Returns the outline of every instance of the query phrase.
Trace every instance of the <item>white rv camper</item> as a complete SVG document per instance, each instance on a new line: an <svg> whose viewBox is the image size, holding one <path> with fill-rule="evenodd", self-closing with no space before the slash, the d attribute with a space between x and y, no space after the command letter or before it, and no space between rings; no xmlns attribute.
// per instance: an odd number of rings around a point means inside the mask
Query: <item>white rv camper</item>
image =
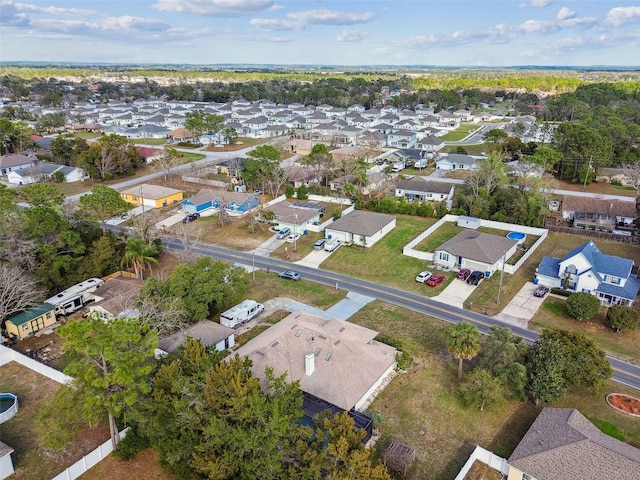
<svg viewBox="0 0 640 480"><path fill-rule="evenodd" d="M86 303L94 300L93 293L98 287L104 283L104 280L97 278L90 278L65 290L50 298L45 302L54 306L56 315L66 315L74 312L84 307Z"/></svg>
<svg viewBox="0 0 640 480"><path fill-rule="evenodd" d="M220 316L220 324L232 328L237 326L250 320L259 314L264 310L264 305L253 300L244 300L243 302L224 312Z"/></svg>

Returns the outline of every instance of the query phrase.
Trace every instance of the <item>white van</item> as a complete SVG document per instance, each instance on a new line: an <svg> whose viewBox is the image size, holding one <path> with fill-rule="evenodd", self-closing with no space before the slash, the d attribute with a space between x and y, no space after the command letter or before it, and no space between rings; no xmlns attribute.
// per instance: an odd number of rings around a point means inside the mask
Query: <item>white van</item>
<svg viewBox="0 0 640 480"><path fill-rule="evenodd" d="M338 239L329 239L324 245L324 250L330 252L332 252L336 250L341 244L340 240Z"/></svg>

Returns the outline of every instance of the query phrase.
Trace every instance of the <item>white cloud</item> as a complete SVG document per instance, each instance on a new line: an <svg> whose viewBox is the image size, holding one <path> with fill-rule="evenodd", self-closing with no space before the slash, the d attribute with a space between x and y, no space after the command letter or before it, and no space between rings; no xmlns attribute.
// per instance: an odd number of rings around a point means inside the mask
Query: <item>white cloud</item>
<svg viewBox="0 0 640 480"><path fill-rule="evenodd" d="M274 31L291 31L300 30L304 28L305 26L299 22L294 22L289 20L271 19L257 18L251 20L250 23L252 25L265 30Z"/></svg>
<svg viewBox="0 0 640 480"><path fill-rule="evenodd" d="M606 18L604 22L607 26L618 27L633 21L637 20L640 16L640 6L631 6L629 7L617 7L610 10L609 11Z"/></svg>
<svg viewBox="0 0 640 480"><path fill-rule="evenodd" d="M522 23L518 26L520 30L530 34L535 33L549 33L558 31L566 28L585 27L591 27L597 23L597 19L594 17L586 17L572 18L570 17L562 20L529 20Z"/></svg>
<svg viewBox="0 0 640 480"><path fill-rule="evenodd" d="M359 42L369 35L370 32L347 29L345 29L337 36L336 41L339 42Z"/></svg>
<svg viewBox="0 0 640 480"><path fill-rule="evenodd" d="M288 17L306 24L339 25L349 25L361 23L367 23L375 17L375 14L370 12L358 13L348 13L328 10L313 10L298 12L293 12L286 15Z"/></svg>
<svg viewBox="0 0 640 480"><path fill-rule="evenodd" d="M11 2L0 1L0 25L4 26L21 27L28 27L31 21L28 15L19 12L15 5Z"/></svg>
<svg viewBox="0 0 640 480"><path fill-rule="evenodd" d="M518 5L522 8L527 7L536 7L540 8L545 7L553 3L553 0L530 0L530 1L521 3Z"/></svg>
<svg viewBox="0 0 640 480"><path fill-rule="evenodd" d="M34 28L38 29L40 34L54 33L72 35L98 37L103 36L130 37L134 37L161 32L168 32L169 26L161 22L138 17L126 16L120 17L111 17L103 19L99 21L90 22L77 20L55 20L51 19L41 20L33 20L32 24Z"/></svg>
<svg viewBox="0 0 640 480"><path fill-rule="evenodd" d="M404 42L405 45L411 48L421 48L430 46L439 43L443 42L444 39L433 34L427 35L422 35L411 37Z"/></svg>
<svg viewBox="0 0 640 480"><path fill-rule="evenodd" d="M72 8L61 8L50 6L46 7L42 7L30 4L20 3L15 3L15 8L20 11L38 12L59 15L77 15L81 16L86 15L91 15L95 14L95 11L86 9ZM2 2L1 6L4 8L4 3L13 3L11 2Z"/></svg>
<svg viewBox="0 0 640 480"><path fill-rule="evenodd" d="M566 7L562 7L559 11L556 18L561 21L575 17L576 13L577 12L573 11Z"/></svg>
<svg viewBox="0 0 640 480"><path fill-rule="evenodd" d="M181 13L187 13L211 16L221 16L226 17L231 16L250 15L274 7L274 0L158 0L152 7L162 11Z"/></svg>

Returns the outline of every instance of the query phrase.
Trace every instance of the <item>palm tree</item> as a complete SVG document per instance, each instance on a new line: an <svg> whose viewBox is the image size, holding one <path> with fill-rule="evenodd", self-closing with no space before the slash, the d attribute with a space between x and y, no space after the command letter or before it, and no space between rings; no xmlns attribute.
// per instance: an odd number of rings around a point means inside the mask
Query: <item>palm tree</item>
<svg viewBox="0 0 640 480"><path fill-rule="evenodd" d="M149 266L151 271L150 263L158 263L155 257L160 253L154 248L146 243L143 239L137 237L133 237L127 240L124 253L121 264L122 265L127 267L132 266L137 279L142 279L145 266Z"/></svg>
<svg viewBox="0 0 640 480"><path fill-rule="evenodd" d="M462 322L456 324L448 330L448 337L447 345L448 349L453 356L459 360L458 373L458 380L462 379L463 360L466 359L468 360L474 358L478 353L480 349L479 336L479 332L476 326L466 322Z"/></svg>

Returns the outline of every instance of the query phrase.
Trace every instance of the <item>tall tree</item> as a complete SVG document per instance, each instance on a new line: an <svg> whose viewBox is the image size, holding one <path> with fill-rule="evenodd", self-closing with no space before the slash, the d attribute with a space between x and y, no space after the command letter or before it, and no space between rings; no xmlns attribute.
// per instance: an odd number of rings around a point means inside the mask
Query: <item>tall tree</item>
<svg viewBox="0 0 640 480"><path fill-rule="evenodd" d="M565 378L565 370L568 359L566 349L560 341L553 339L545 339L541 338L533 346L530 353L527 366L528 376L528 382L527 389L533 398L536 405L541 401L548 404L553 402L561 397L566 393L567 385Z"/></svg>
<svg viewBox="0 0 640 480"><path fill-rule="evenodd" d="M504 400L504 387L500 380L493 375L490 371L482 368L475 368L467 377L461 386L461 394L465 402L470 405L477 407L481 412L486 408L491 408L500 405Z"/></svg>
<svg viewBox="0 0 640 480"><path fill-rule="evenodd" d="M0 329L4 329L4 322L13 315L21 312L38 305L44 297L44 292L42 288L35 279L29 273L18 266L2 263L0 266Z"/></svg>
<svg viewBox="0 0 640 480"><path fill-rule="evenodd" d="M132 237L127 240L121 264L123 266L132 266L137 279L143 279L145 268L153 263L158 263L156 258L159 254L158 250L146 243L143 239L136 237Z"/></svg>
<svg viewBox="0 0 640 480"><path fill-rule="evenodd" d="M43 205L58 208L60 208L64 202L65 197L58 187L54 185L46 183L34 183L22 187L19 192L19 197L30 205L35 206Z"/></svg>
<svg viewBox="0 0 640 480"><path fill-rule="evenodd" d="M109 187L102 185L94 185L91 190L90 194L81 195L79 202L79 214L90 221L100 221L102 225L103 234L106 234L106 223L108 219L125 213L134 207L130 204L123 200L117 191Z"/></svg>
<svg viewBox="0 0 640 480"><path fill-rule="evenodd" d="M202 134L216 134L224 128L224 117L199 110L196 110L191 112L187 112L185 116L185 127L192 132L199 139Z"/></svg>
<svg viewBox="0 0 640 480"><path fill-rule="evenodd" d="M460 322L448 329L447 348L452 355L459 360L458 367L458 379L462 380L463 360L468 360L474 358L480 350L479 332L476 326L466 322Z"/></svg>
<svg viewBox="0 0 640 480"><path fill-rule="evenodd" d="M116 421L128 409L136 405L140 398L151 391L150 376L154 368L154 354L158 344L157 334L141 324L135 319L114 319L107 322L97 317L68 322L56 331L65 340L64 350L71 354L72 361L64 371L74 378L72 384L79 393L83 404L103 411L107 414L113 448L116 449L119 439Z"/></svg>
<svg viewBox="0 0 640 480"><path fill-rule="evenodd" d="M251 184L260 186L262 189L267 191L274 197L278 196L281 189L286 182L287 178L286 174L280 165L281 155L279 151L274 147L270 145L264 145L256 148L248 153L244 168L242 170L242 178Z"/></svg>

